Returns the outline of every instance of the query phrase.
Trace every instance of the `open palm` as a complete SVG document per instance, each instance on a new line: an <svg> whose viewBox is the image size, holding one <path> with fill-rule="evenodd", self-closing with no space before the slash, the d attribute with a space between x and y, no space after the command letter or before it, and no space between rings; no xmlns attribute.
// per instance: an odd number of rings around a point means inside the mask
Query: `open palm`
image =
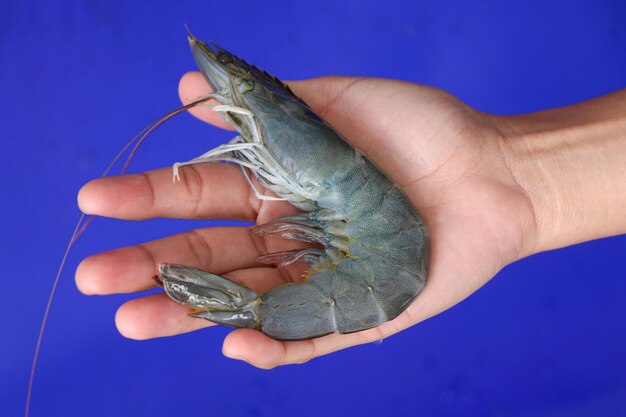
<svg viewBox="0 0 626 417"><path fill-rule="evenodd" d="M311 340L283 342L274 340L255 330L239 329L230 333L224 342L224 354L264 368L290 363L299 363L336 350L386 337L451 307L483 285L503 266L532 252L536 226L530 201L507 167L507 146L498 132L498 118L474 111L448 94L433 88L398 81L364 78L332 77L289 83L293 90L350 143L370 158L406 193L422 215L431 232L432 254L430 274L424 291L406 311L394 320L373 329L346 335L334 334ZM101 294L141 291L153 287L157 263L179 263L204 269L229 277L260 292L299 278L299 268L275 268L258 262L258 256L294 247L296 243L273 238L257 238L244 227L212 227L188 232L136 246L119 249L89 257L78 267L77 285L84 293ZM241 219L261 223L295 210L286 203L257 200L238 169L233 165L202 164L184 167L180 183L172 183L172 169L165 168L140 174L94 180L84 187L78 196L81 209L88 213L125 219L141 219L157 217ZM117 313L116 320L120 332L128 337L142 339L183 333L211 325L208 321L186 317L187 308L170 301L163 293L135 299L124 304ZM199 73L188 73L181 81L180 90L183 101L188 102L210 91ZM191 111L202 120L226 128L220 117L206 108L196 108Z"/></svg>

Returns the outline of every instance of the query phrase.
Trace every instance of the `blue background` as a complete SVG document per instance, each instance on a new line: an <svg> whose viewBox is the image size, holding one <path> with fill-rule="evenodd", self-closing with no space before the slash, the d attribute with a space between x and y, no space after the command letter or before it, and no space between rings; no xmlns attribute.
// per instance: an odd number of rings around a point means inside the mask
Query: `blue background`
<svg viewBox="0 0 626 417"><path fill-rule="evenodd" d="M287 80L334 74L366 75L403 79L443 88L483 111L505 114L535 111L585 100L626 86L626 9L624 1L462 1L306 2L183 1L130 3L121 1L51 2L4 0L0 4L0 162L2 257L0 317L0 416L22 414L31 359L45 302L58 264L78 214L74 196L82 184L99 175L119 148L148 122L178 105L177 84L182 73L195 68L185 40L184 22L201 38L212 38L239 55ZM264 371L221 357L221 342L228 329L218 328L177 337L138 342L121 338L112 322L116 308L131 296L87 297L77 293L72 274L81 258L100 251L156 238L207 223L169 220L127 222L98 219L73 249L49 319L34 391L31 416L276 416L418 415L423 416L626 416L626 268L624 264L626 236L605 239L533 256L508 267L473 296L447 312L377 344L356 347L301 365ZM164 126L145 144L130 171L170 165L175 160L186 160L228 139L233 134L208 127L184 114Z"/></svg>

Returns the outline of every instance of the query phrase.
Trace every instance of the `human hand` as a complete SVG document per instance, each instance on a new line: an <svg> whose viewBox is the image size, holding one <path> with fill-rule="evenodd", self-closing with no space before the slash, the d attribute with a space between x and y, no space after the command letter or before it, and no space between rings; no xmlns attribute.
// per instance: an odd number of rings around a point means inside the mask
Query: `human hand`
<svg viewBox="0 0 626 417"><path fill-rule="evenodd" d="M422 215L431 233L432 245L431 269L425 289L415 302L399 317L374 329L346 335L334 334L310 340L285 342L272 339L255 330L239 329L230 333L224 341L223 354L265 368L291 363L299 363L346 347L381 339L415 324L458 303L488 281L505 265L527 255L562 244L544 234L548 197L539 197L532 187L532 178L510 139L519 129L518 122L477 112L441 90L409 83L379 79L335 77L289 83L293 90L350 143L370 158L406 193ZM298 270L267 267L256 260L259 255L284 250L294 242L252 236L245 227L212 227L188 232L136 246L114 250L87 258L78 268L76 276L78 288L89 295L140 291L155 286L156 265L160 263L180 263L224 275L259 292L298 279ZM228 218L262 223L295 210L287 203L257 200L238 169L231 165L205 164L183 167L182 183L173 184L171 167L134 175L97 179L84 186L79 193L79 205L85 213L125 219L143 219L156 217L205 218ZM116 322L121 334L131 338L140 339L179 334L212 325L206 321L188 317L185 308L160 294L135 299L124 304L117 313ZM199 73L189 73L181 80L180 91L185 104L210 91ZM226 127L225 122L209 109L197 107L190 111L201 119L217 126Z"/></svg>

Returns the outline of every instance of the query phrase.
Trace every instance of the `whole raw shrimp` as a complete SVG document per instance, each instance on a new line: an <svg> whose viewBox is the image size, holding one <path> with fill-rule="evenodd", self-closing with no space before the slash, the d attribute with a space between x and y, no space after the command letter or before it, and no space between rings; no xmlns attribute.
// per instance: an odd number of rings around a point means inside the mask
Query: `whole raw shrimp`
<svg viewBox="0 0 626 417"><path fill-rule="evenodd" d="M424 217L433 238L428 284L415 302L394 320L366 331L298 341L280 342L252 329L239 329L227 335L223 349L225 356L244 360L263 368L306 361L344 348L385 338L439 313L460 302L487 282L505 265L537 251L536 222L531 202L508 165L516 156L504 134L517 135L510 127L510 119L479 112L439 89L402 81L359 77L324 77L288 83L313 109L385 171L408 196ZM282 239L257 238L244 227L207 227L187 231L158 239L93 255L83 261L76 272L77 286L84 293L101 295L142 291L153 287L157 263L176 262L222 274L261 293L275 287L298 280L302 263L279 269L262 265L255 260L259 255L290 249L299 242ZM81 210L88 214L128 220L141 220L161 217L197 219L233 219L264 224L275 218L296 212L289 203L258 200L235 164L208 164L184 166L180 183L173 183L171 168L150 170L143 173L92 180L81 189L78 199ZM117 312L116 325L123 336L139 340L179 334L210 326L211 322L188 317L186 307L172 302L163 294L148 294L124 303ZM212 92L202 74L191 72L182 77L179 91L184 104L191 105L198 96ZM190 111L203 121L223 128L229 126L217 113L203 107L193 107Z"/></svg>
<svg viewBox="0 0 626 417"><path fill-rule="evenodd" d="M287 238L317 243L324 248L308 248L266 255L261 260L286 265L295 262L307 263L309 268L302 282L281 286L260 294L247 287L212 273L181 265L160 264L157 279L171 299L194 308L190 315L233 327L254 328L276 339L289 340L308 339L332 333L349 333L371 328L398 317L421 292L426 282L430 247L429 234L419 214L401 191L367 159L345 142L280 81L215 45L215 50L189 34L189 40L195 60L214 92L207 97L221 102L212 109L218 112L241 134L229 142L190 161L174 164L174 178L178 179L180 166L210 162L227 161L238 165L259 200L285 200L305 212L281 217L254 229L255 234L274 234ZM254 185L248 171L266 188L278 197L263 195Z"/></svg>

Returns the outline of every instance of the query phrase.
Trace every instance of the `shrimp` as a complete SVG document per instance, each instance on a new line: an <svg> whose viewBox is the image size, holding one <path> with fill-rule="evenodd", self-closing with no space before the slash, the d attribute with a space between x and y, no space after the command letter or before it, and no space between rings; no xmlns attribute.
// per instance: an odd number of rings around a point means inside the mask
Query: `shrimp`
<svg viewBox="0 0 626 417"><path fill-rule="evenodd" d="M237 130L239 135L230 141L190 161L174 164L174 180L179 179L179 167L192 164L225 161L238 165L258 199L287 201L303 212L282 217L251 229L258 235L272 235L320 244L323 249L310 248L265 255L262 260L283 265L301 261L309 265L302 282L284 285L259 294L247 287L212 273L177 264L159 264L157 280L171 299L192 308L190 315L231 327L256 329L277 340L309 339L332 333L351 333L371 328L393 319L405 310L424 288L428 272L430 251L429 233L421 217L405 195L371 162L347 143L286 86L276 78L233 55L214 43L210 46L189 34L188 38L195 61L214 92L202 99L214 99L221 104L211 107ZM274 193L277 197L264 195L253 185L250 172L260 184Z"/></svg>

